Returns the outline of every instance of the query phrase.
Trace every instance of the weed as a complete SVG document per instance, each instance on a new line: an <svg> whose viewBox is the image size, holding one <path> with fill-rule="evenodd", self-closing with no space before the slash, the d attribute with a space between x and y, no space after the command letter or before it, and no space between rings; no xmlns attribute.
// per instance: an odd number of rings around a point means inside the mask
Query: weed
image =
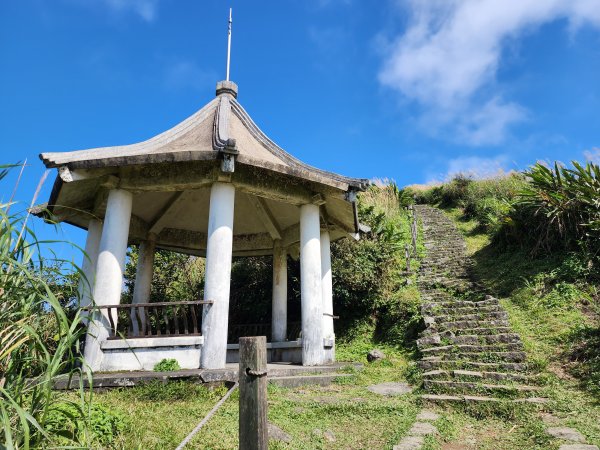
<svg viewBox="0 0 600 450"><path fill-rule="evenodd" d="M179 370L181 369L179 364L176 359L163 359L155 365L153 370L158 372L175 371Z"/></svg>

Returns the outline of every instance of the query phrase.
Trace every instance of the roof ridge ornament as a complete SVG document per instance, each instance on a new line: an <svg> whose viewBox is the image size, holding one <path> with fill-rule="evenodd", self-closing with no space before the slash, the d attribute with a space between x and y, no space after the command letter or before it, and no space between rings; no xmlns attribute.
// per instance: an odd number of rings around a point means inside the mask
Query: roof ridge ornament
<svg viewBox="0 0 600 450"><path fill-rule="evenodd" d="M238 88L237 84L231 81L224 80L217 82L216 89L216 95L219 96L225 94L231 95L236 100L238 93Z"/></svg>
<svg viewBox="0 0 600 450"><path fill-rule="evenodd" d="M236 140L230 137L230 130L229 132L231 110L230 99L228 95L223 95L219 100L213 124L213 149L217 151L222 156L221 165L221 170L226 173L233 173L235 169L235 157L240 153L236 146ZM231 83L224 80L222 83Z"/></svg>

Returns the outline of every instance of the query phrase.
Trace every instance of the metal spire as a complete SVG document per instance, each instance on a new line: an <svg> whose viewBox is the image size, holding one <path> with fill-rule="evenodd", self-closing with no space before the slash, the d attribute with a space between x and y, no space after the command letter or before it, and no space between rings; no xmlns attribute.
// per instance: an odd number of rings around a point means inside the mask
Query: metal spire
<svg viewBox="0 0 600 450"><path fill-rule="evenodd" d="M229 16L228 29L228 39L227 58L226 77L226 81L230 81L230 64L231 44L232 22L232 8L230 8Z"/></svg>

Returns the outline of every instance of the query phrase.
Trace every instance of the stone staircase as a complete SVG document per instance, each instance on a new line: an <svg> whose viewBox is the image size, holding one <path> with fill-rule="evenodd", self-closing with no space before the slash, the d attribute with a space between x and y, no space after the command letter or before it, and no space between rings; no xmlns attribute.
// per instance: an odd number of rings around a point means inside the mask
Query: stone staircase
<svg viewBox="0 0 600 450"><path fill-rule="evenodd" d="M544 402L536 394L540 388L536 386L537 377L530 373L520 336L511 330L506 313L497 299L486 293L482 285L472 280L471 273L473 262L466 254L466 245L460 233L449 218L438 209L425 205L416 205L415 210L422 223L426 255L421 264L418 280L422 303L421 311L427 326L417 343L422 356L418 366L423 370L424 389L429 393L422 397L430 401L461 401L484 402L508 399L515 401Z"/></svg>

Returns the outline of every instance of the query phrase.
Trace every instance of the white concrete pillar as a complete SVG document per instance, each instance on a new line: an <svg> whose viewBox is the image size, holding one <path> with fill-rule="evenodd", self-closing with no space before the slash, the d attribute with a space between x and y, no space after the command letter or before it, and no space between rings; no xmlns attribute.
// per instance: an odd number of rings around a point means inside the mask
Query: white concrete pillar
<svg viewBox="0 0 600 450"><path fill-rule="evenodd" d="M281 247L280 241L276 241L274 246L273 259L273 280L272 303L272 342L281 342L286 340L287 332L287 250Z"/></svg>
<svg viewBox="0 0 600 450"><path fill-rule="evenodd" d="M151 286L153 275L156 241L156 235L150 234L146 240L140 242L138 253L138 258L133 296L133 304L146 303L150 302ZM136 310L132 309L130 314L134 336L140 332L136 315ZM140 308L137 312L140 316L142 331L145 327L145 320L144 309Z"/></svg>
<svg viewBox="0 0 600 450"><path fill-rule="evenodd" d="M331 262L330 239L330 235L328 230L322 230L320 235L321 255L322 294L323 316L322 320L323 326L323 339L331 341L334 345L335 341L333 315L333 302L332 279ZM335 360L335 347L324 349L324 363L333 363Z"/></svg>
<svg viewBox="0 0 600 450"><path fill-rule="evenodd" d="M130 222L132 205L132 193L118 189L113 189L109 193L105 218L101 237L97 262L93 299L96 305L116 305L120 303ZM106 310L101 310L100 314L96 312L88 327L84 355L87 364L92 372L101 369L102 359L102 352L100 348L101 343L106 340L109 335L109 327L108 314ZM115 325L117 319L115 310L113 317Z"/></svg>
<svg viewBox="0 0 600 450"><path fill-rule="evenodd" d="M213 305L204 305L202 323L202 334L204 338L204 343L201 353L201 368L214 369L224 368L226 362L229 302L233 236L233 227L235 192L235 187L231 183L215 182L211 188L205 275L204 299L214 301Z"/></svg>
<svg viewBox="0 0 600 450"><path fill-rule="evenodd" d="M323 361L322 305L321 251L320 246L320 227L319 206L312 204L301 205L300 212L300 238L301 294L302 345L302 357L303 365L320 365Z"/></svg>
<svg viewBox="0 0 600 450"><path fill-rule="evenodd" d="M79 305L83 308L91 305L95 279L97 262L102 231L102 222L97 219L91 219L88 224L88 229L85 247L85 252L82 263L81 268L82 275L79 281L78 288Z"/></svg>

